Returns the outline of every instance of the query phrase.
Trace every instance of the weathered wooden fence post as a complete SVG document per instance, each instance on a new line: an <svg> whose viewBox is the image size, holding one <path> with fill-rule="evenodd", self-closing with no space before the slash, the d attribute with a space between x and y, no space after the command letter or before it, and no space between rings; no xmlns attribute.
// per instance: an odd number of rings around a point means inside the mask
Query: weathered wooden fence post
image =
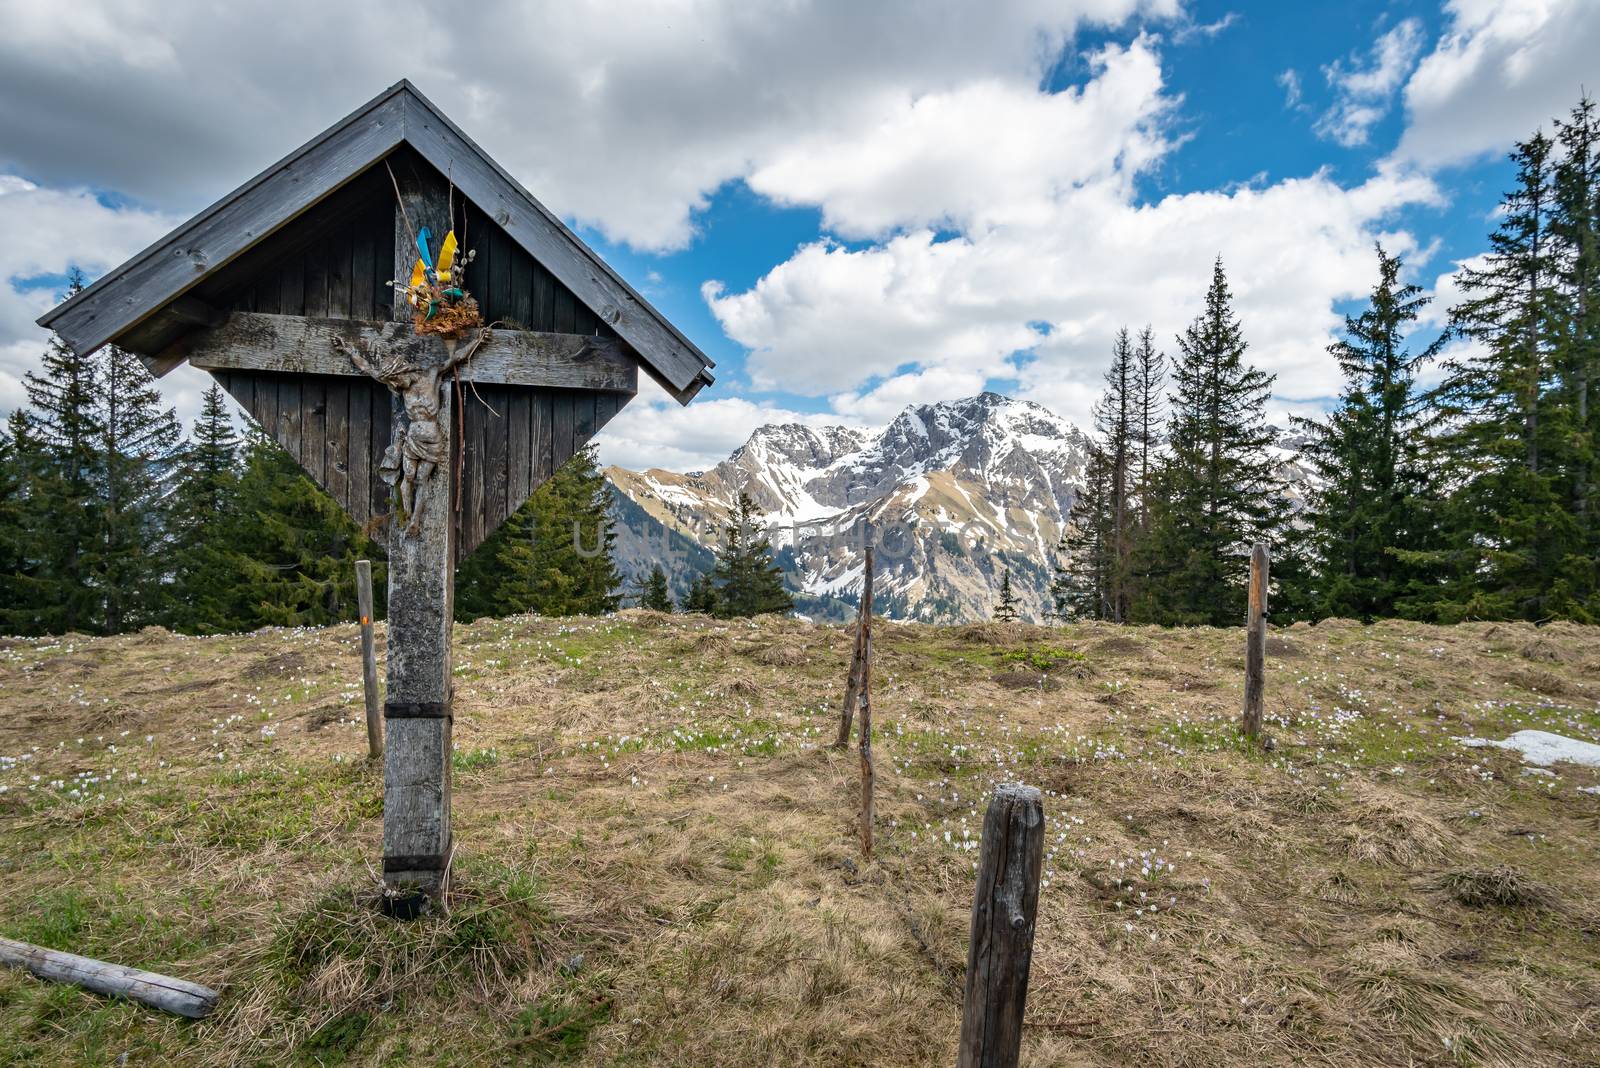
<svg viewBox="0 0 1600 1068"><path fill-rule="evenodd" d="M874 790L875 772L871 750L871 675L872 645L871 624L872 616L871 603L873 584L873 549L869 542L864 551L865 559L862 601L866 607L861 617L861 659L859 681L859 702L860 722L859 747L861 771L861 822L860 833L863 857L871 857L873 848Z"/></svg>
<svg viewBox="0 0 1600 1068"><path fill-rule="evenodd" d="M370 759L379 759L383 753L383 739L375 655L374 623L373 616L374 611L370 560L359 560L355 563L359 609L366 724Z"/></svg>
<svg viewBox="0 0 1600 1068"><path fill-rule="evenodd" d="M846 690L841 708L839 729L833 747L837 749L843 749L847 747L853 721L855 706L858 700L862 654L862 642L864 634L863 620L865 609L865 601L858 613Z"/></svg>
<svg viewBox="0 0 1600 1068"><path fill-rule="evenodd" d="M452 460L415 483L412 516L401 515L398 503L389 523L387 681L385 704L384 879L399 915L421 907L417 892L431 900L441 897L446 888L451 855L452 635L456 522L453 505L457 430L453 390L447 381L438 391L437 451ZM398 176L398 201L394 212L393 278L409 278L417 253L416 236L423 226L440 235L451 230L445 184L436 178L407 172ZM413 314L402 285L395 285L393 317L408 322ZM404 428L410 421L401 395L390 394L393 423Z"/></svg>
<svg viewBox="0 0 1600 1068"><path fill-rule="evenodd" d="M1040 790L1015 782L998 785L985 815L971 923L962 1026L957 1068L1014 1068L1018 1063L1035 927L1043 854L1044 822Z"/></svg>
<svg viewBox="0 0 1600 1068"><path fill-rule="evenodd" d="M847 748L855 710L859 700L864 649L864 639L867 632L866 621L871 612L871 558L867 555L863 579L863 592L858 611L858 617L846 690L841 709L841 719L834 747L840 749ZM871 522L863 524L863 546L871 545Z"/></svg>
<svg viewBox="0 0 1600 1068"><path fill-rule="evenodd" d="M1266 651L1266 628L1268 588L1269 554L1265 543L1256 543L1252 548L1248 594L1246 662L1246 674L1242 729L1245 736L1252 741L1258 741L1261 735L1264 695L1264 670Z"/></svg>

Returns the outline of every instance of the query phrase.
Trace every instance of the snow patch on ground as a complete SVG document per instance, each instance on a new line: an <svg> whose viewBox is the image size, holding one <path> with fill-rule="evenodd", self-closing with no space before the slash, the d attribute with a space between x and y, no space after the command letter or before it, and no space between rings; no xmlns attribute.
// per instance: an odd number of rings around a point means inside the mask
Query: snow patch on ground
<svg viewBox="0 0 1600 1068"><path fill-rule="evenodd" d="M1474 747L1493 747L1519 751L1526 762L1544 766L1564 762L1600 768L1600 745L1548 732L1536 730L1521 730L1500 741L1473 737L1460 739L1462 745Z"/></svg>

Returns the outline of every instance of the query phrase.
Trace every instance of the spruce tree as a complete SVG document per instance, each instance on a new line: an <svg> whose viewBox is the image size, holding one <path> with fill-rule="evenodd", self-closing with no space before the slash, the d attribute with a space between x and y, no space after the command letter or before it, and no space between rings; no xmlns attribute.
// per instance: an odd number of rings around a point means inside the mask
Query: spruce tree
<svg viewBox="0 0 1600 1068"><path fill-rule="evenodd" d="M189 633L207 633L217 630L226 613L225 602L219 599L235 579L233 552L227 532L238 503L240 473L239 444L222 389L214 383L203 398L202 412L181 455L174 485L170 527L175 574L170 599L171 627Z"/></svg>
<svg viewBox="0 0 1600 1068"><path fill-rule="evenodd" d="M741 490L732 514L724 528L713 577L715 592L714 614L723 617L746 617L775 612L789 612L793 606L792 598L784 587L782 571L773 560L773 553L767 533L762 529L752 499Z"/></svg>
<svg viewBox="0 0 1600 1068"><path fill-rule="evenodd" d="M26 478L23 459L14 439L19 429L26 435L26 413L18 408L8 420L8 430L0 430L0 633L13 634L19 632L11 620L11 614L21 599L21 577L28 565L26 550Z"/></svg>
<svg viewBox="0 0 1600 1068"><path fill-rule="evenodd" d="M715 614L717 609L717 590L712 575L708 573L701 573L692 581L689 589L682 602L682 610L687 613Z"/></svg>
<svg viewBox="0 0 1600 1068"><path fill-rule="evenodd" d="M1165 355L1155 349L1152 329L1147 325L1140 333L1134 356L1133 391L1133 431L1135 455L1132 461L1134 468L1133 480L1135 505L1135 540L1148 529L1149 521L1147 498L1163 438L1164 398L1166 375Z"/></svg>
<svg viewBox="0 0 1600 1068"><path fill-rule="evenodd" d="M1064 621L1073 618L1073 597L1075 590L1074 576L1071 567L1070 546L1068 536L1068 526L1064 524L1050 561L1051 580L1048 587L1049 606L1046 619Z"/></svg>
<svg viewBox="0 0 1600 1068"><path fill-rule="evenodd" d="M621 579L613 560L615 533L610 520L611 491L597 463L593 445L579 451L463 563L458 575L456 614L460 620L531 612L547 616L596 615L616 610Z"/></svg>
<svg viewBox="0 0 1600 1068"><path fill-rule="evenodd" d="M1266 423L1265 408L1273 377L1245 363L1245 343L1220 257L1215 264L1204 310L1177 340L1179 355L1173 366L1167 453L1155 476L1150 529L1142 555L1147 576L1134 613L1138 619L1166 624L1236 625L1243 617L1249 546L1257 540L1273 541L1288 508L1270 451L1276 432Z"/></svg>
<svg viewBox="0 0 1600 1068"><path fill-rule="evenodd" d="M1599 596L1600 522L1597 482L1600 477L1600 403L1596 403L1596 390L1600 388L1600 113L1592 99L1584 95L1565 120L1556 120L1561 157L1553 172L1554 213L1550 229L1558 247L1556 267L1565 296L1565 320L1557 342L1556 359L1571 427L1568 449L1570 497L1579 546L1573 568L1579 586L1574 601L1591 603L1582 613L1589 618L1600 618Z"/></svg>
<svg viewBox="0 0 1600 1068"><path fill-rule="evenodd" d="M154 379L139 359L113 346L106 350L98 380L97 397L101 444L98 492L100 519L93 572L102 629L109 634L137 628L162 617L163 580L170 566L165 554L167 496L169 477L181 431L173 409L163 409Z"/></svg>
<svg viewBox="0 0 1600 1068"><path fill-rule="evenodd" d="M1446 377L1436 393L1443 430L1435 441L1436 455L1458 486L1448 504L1451 551L1436 558L1452 567L1435 615L1442 620L1515 617L1537 619L1583 611L1573 600L1572 582L1594 567L1584 556L1583 535L1570 508L1572 412L1557 389L1566 306L1558 285L1557 244L1551 232L1554 203L1551 140L1538 132L1512 152L1517 184L1502 200L1501 224L1490 237L1491 250L1481 267L1463 267L1459 283L1467 298L1451 312L1455 330L1478 343L1446 360Z"/></svg>
<svg viewBox="0 0 1600 1068"><path fill-rule="evenodd" d="M1421 447L1426 414L1416 387L1417 370L1437 355L1446 339L1438 338L1417 354L1407 350L1406 333L1429 302L1419 287L1399 282L1402 262L1378 247L1379 278L1361 315L1346 318L1344 337L1329 347L1345 378L1345 387L1334 410L1322 421L1294 420L1308 438L1302 453L1320 485L1304 512L1309 554L1318 589L1308 614L1368 619L1425 613L1437 590L1425 562L1437 546L1428 502L1429 474Z"/></svg>
<svg viewBox="0 0 1600 1068"><path fill-rule="evenodd" d="M1094 408L1094 422L1100 441L1101 462L1105 465L1108 498L1105 504L1105 529L1104 618L1117 622L1126 621L1130 609L1134 518L1131 497L1135 472L1134 464L1139 455L1137 396L1139 370L1129 333L1124 327L1115 338L1112 361L1105 377L1107 387Z"/></svg>
<svg viewBox="0 0 1600 1068"><path fill-rule="evenodd" d="M667 576L661 566L658 564L653 566L645 582L640 596L639 607L659 612L670 613L674 610L669 591Z"/></svg>
<svg viewBox="0 0 1600 1068"><path fill-rule="evenodd" d="M1112 579L1115 566L1112 465L1106 451L1092 437L1087 443L1083 481L1074 498L1058 546L1059 555L1051 588L1052 604L1055 614L1064 619L1110 619Z"/></svg>
<svg viewBox="0 0 1600 1068"><path fill-rule="evenodd" d="M1010 570L1006 569L1003 573L997 601L993 611L993 617L995 621L1005 623L1012 623L1017 621L1019 617L1019 601L1012 588Z"/></svg>
<svg viewBox="0 0 1600 1068"><path fill-rule="evenodd" d="M285 451L256 426L248 431L235 507L222 533L233 553L234 579L216 592L197 628L225 631L250 630L264 625L317 626L354 619L357 611L354 568L356 559L373 557L375 547L332 498L317 488ZM374 566L375 595L382 599L383 570Z"/></svg>
<svg viewBox="0 0 1600 1068"><path fill-rule="evenodd" d="M31 473L32 495L38 506L32 513L28 555L38 563L30 588L29 599L36 634L97 629L96 597L91 581L98 545L101 520L98 486L103 428L98 417L99 368L96 360L78 355L58 338L52 338L42 359L40 373L27 372L23 380L31 409L30 424L38 449L37 469ZM74 270L70 277L68 297L83 290L82 274Z"/></svg>

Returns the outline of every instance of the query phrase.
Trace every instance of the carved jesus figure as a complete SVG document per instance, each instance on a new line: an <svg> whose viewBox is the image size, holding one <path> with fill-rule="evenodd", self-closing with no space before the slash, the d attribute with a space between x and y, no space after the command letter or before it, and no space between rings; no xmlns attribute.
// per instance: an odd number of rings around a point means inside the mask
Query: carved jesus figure
<svg viewBox="0 0 1600 1068"><path fill-rule="evenodd" d="M414 537L420 532L421 506L416 487L427 482L449 459L445 436L439 422L442 404L441 391L444 376L469 359L490 333L487 329L480 331L469 344L460 347L454 339L444 339L447 360L436 366L418 366L397 355L377 357L376 363L366 357L359 346L336 336L335 343L359 370L382 383L401 397L406 419L404 426L396 426L393 438L379 466L380 476L391 485L399 485L401 508L408 518L405 533Z"/></svg>

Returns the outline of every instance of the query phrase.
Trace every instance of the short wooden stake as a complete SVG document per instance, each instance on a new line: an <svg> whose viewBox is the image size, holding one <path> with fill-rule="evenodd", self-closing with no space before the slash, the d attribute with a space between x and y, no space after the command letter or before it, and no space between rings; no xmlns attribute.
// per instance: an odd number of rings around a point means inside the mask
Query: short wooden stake
<svg viewBox="0 0 1600 1068"><path fill-rule="evenodd" d="M875 772L871 750L871 669L872 647L871 625L872 613L871 608L873 565L873 550L870 544L865 548L865 567L863 589L863 602L866 607L861 618L861 658L859 682L859 702L860 722L859 747L861 770L861 849L864 857L871 857L873 850L874 787Z"/></svg>
<svg viewBox="0 0 1600 1068"><path fill-rule="evenodd" d="M1243 734L1252 741L1258 741L1261 735L1264 697L1264 670L1266 651L1266 620L1268 613L1268 590L1269 554L1265 543L1256 543L1252 548L1248 594L1245 692L1242 725Z"/></svg>
<svg viewBox="0 0 1600 1068"><path fill-rule="evenodd" d="M957 1068L1015 1068L1019 1058L1043 856L1044 822L1040 790L1014 782L997 786L985 815L971 922L961 1035Z"/></svg>
<svg viewBox="0 0 1600 1068"><path fill-rule="evenodd" d="M360 621L366 724L370 759L379 759L383 754L383 740L380 702L378 689L373 616L373 597L370 560L359 560L355 563Z"/></svg>
<svg viewBox="0 0 1600 1068"><path fill-rule="evenodd" d="M219 996L218 992L197 984L147 971L118 965L0 937L0 963L24 968L41 979L78 985L97 993L125 997L165 1011L190 1018L202 1018L210 1012Z"/></svg>

